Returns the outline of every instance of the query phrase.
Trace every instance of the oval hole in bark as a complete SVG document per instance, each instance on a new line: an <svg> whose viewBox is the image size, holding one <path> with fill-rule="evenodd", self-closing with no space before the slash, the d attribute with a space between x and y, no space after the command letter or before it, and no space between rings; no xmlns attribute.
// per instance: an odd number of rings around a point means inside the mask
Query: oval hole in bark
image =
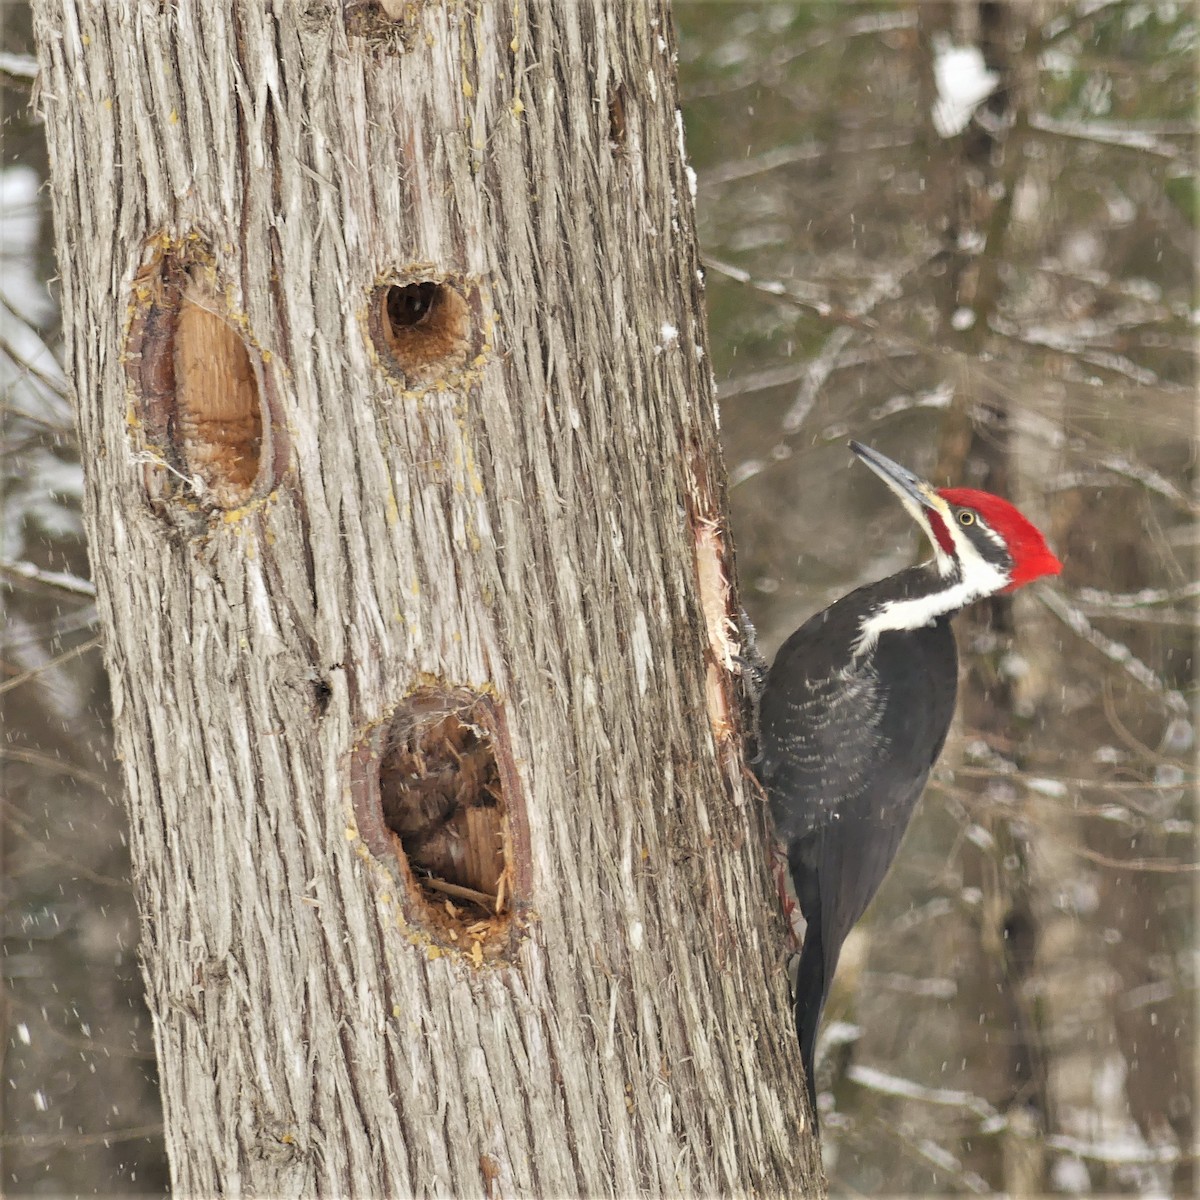
<svg viewBox="0 0 1200 1200"><path fill-rule="evenodd" d="M422 279L382 285L375 290L370 310L370 332L385 366L396 375L406 388L416 390L451 381L454 374L462 370L473 350L472 311L464 292L450 282Z"/></svg>
<svg viewBox="0 0 1200 1200"><path fill-rule="evenodd" d="M386 724L376 727L360 745L353 788L360 833L377 857L400 868L406 918L444 948L461 953L478 965L506 956L513 946L514 917L524 904L529 873L527 844L516 776L499 706L491 697L463 688L422 687L406 697Z"/></svg>
<svg viewBox="0 0 1200 1200"><path fill-rule="evenodd" d="M165 254L152 263L135 280L133 318L131 322L127 358L147 473L146 480L152 499L198 502L207 507L228 510L252 500L262 472L264 453L264 409L261 374L220 293L211 266L198 259Z"/></svg>

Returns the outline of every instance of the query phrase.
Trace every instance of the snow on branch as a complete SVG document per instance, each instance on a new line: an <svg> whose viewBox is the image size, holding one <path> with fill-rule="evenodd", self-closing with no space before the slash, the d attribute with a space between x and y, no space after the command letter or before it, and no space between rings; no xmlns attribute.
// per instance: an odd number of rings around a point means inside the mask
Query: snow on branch
<svg viewBox="0 0 1200 1200"><path fill-rule="evenodd" d="M6 560L0 559L0 572L23 579L59 589L74 594L91 597L96 595L95 585L90 581L68 572L59 572L44 570L27 561Z"/></svg>
<svg viewBox="0 0 1200 1200"><path fill-rule="evenodd" d="M984 1099L964 1090L928 1087L911 1080L870 1067L857 1064L849 1067L846 1073L847 1077L863 1088L886 1095L921 1101L940 1106L957 1108L973 1114L988 1125L988 1132L996 1132L1006 1124L1006 1118Z"/></svg>
<svg viewBox="0 0 1200 1200"><path fill-rule="evenodd" d="M1066 120L1056 118L1043 114L1031 114L1029 122L1032 128L1052 135L1145 152L1173 161L1186 158L1182 151L1152 132L1132 126L1110 122Z"/></svg>
<svg viewBox="0 0 1200 1200"><path fill-rule="evenodd" d="M1087 1142L1081 1139L1066 1135L1052 1135L1045 1140L1049 1148L1066 1152L1080 1158L1113 1165L1154 1164L1160 1163L1167 1164L1178 1161L1180 1154L1178 1147L1171 1145L1150 1146L1132 1139L1124 1140L1109 1138L1102 1143Z"/></svg>
<svg viewBox="0 0 1200 1200"><path fill-rule="evenodd" d="M1077 600L1093 608L1100 609L1124 610L1177 604L1200 597L1200 581L1192 581L1179 588L1145 588L1133 593L1114 593L1091 588L1080 588L1077 593Z"/></svg>
<svg viewBox="0 0 1200 1200"><path fill-rule="evenodd" d="M1173 712L1184 714L1188 712L1187 702L1180 692L1171 688L1146 664L1136 657L1127 645L1105 635L1095 628L1084 614L1062 596L1048 589L1041 589L1036 594L1040 602L1074 633L1119 667L1136 682L1154 694L1161 696L1168 708Z"/></svg>
<svg viewBox="0 0 1200 1200"><path fill-rule="evenodd" d="M30 55L25 55L9 52L0 52L0 76L7 76L11 78L29 80L35 79L38 73L38 64L36 58Z"/></svg>

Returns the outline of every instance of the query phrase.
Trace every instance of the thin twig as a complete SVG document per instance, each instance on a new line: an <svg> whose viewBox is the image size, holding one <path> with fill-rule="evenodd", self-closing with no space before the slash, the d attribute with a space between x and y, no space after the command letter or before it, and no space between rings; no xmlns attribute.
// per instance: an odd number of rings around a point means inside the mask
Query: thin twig
<svg viewBox="0 0 1200 1200"><path fill-rule="evenodd" d="M428 888L454 897L472 902L490 911L496 911L496 902L495 898L479 891L449 882L436 877L429 876L421 879L421 883Z"/></svg>
<svg viewBox="0 0 1200 1200"><path fill-rule="evenodd" d="M16 1134L0 1135L0 1146L12 1148L18 1147L35 1148L57 1146L75 1147L162 1137L164 1125L160 1122L145 1125L94 1133L64 1131L47 1134Z"/></svg>
<svg viewBox="0 0 1200 1200"><path fill-rule="evenodd" d="M1067 838L1059 837L1051 830L1043 829L1044 833L1067 850L1099 865L1123 871L1143 871L1152 873L1175 874L1185 874L1200 871L1200 863L1161 859L1126 859L1116 858L1077 844Z"/></svg>
<svg viewBox="0 0 1200 1200"><path fill-rule="evenodd" d="M1041 589L1037 594L1038 600L1074 633L1101 653L1147 690L1160 696L1172 712L1188 714L1188 705L1181 693L1171 688L1147 665L1135 656L1128 646L1106 636L1094 628L1082 612L1057 593L1049 589Z"/></svg>
<svg viewBox="0 0 1200 1200"><path fill-rule="evenodd" d="M95 597L96 593L95 585L90 581L68 572L56 572L44 570L27 561L7 560L0 559L0 571L28 580L80 595Z"/></svg>
<svg viewBox="0 0 1200 1200"><path fill-rule="evenodd" d="M1042 113L1030 115L1030 126L1040 132L1066 138L1083 140L1099 144L1147 153L1173 161L1188 158L1184 151L1165 142L1157 135L1135 127L1111 122L1098 122L1066 121ZM1194 136L1195 130L1190 130L1190 136Z"/></svg>
<svg viewBox="0 0 1200 1200"><path fill-rule="evenodd" d="M1147 588L1131 593L1113 593L1091 588L1079 588L1075 598L1080 604L1095 608L1122 609L1138 608L1179 603L1186 600L1200 597L1200 579L1175 589L1161 588Z"/></svg>
<svg viewBox="0 0 1200 1200"><path fill-rule="evenodd" d="M100 646L101 642L99 638L94 638L49 660L44 663L0 684L0 694L10 691L35 678L44 671L64 663L87 652Z"/></svg>
<svg viewBox="0 0 1200 1200"><path fill-rule="evenodd" d="M67 775L79 782L93 787L103 792L107 789L107 783L101 776L45 753L23 747L0 747L0 758L24 763L58 773Z"/></svg>

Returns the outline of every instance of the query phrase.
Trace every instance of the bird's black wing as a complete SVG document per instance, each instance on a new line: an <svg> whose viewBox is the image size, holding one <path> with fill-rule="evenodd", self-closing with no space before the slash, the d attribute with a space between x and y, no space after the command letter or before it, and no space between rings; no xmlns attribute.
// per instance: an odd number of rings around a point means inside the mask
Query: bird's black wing
<svg viewBox="0 0 1200 1200"><path fill-rule="evenodd" d="M952 634L946 624L895 638L885 634L872 652L855 657L852 638L833 607L803 626L782 648L771 671L760 707L761 777L768 794L777 835L786 848L788 867L799 905L808 923L796 986L796 1024L814 1106L813 1061L816 1033L843 942L872 899L891 865L949 726L954 704L955 657Z"/></svg>
<svg viewBox="0 0 1200 1200"><path fill-rule="evenodd" d="M769 796L777 835L787 843L824 825L856 795L862 792L888 755L881 741L879 727L886 704L870 665L830 668L814 673L815 662L795 661L804 647L789 643L774 664L760 707L761 777Z"/></svg>
<svg viewBox="0 0 1200 1200"><path fill-rule="evenodd" d="M944 741L954 707L956 660L952 634L946 624L909 632L902 638L885 633L873 651L856 657L853 648L857 629L840 620L837 605L807 622L784 644L772 666L760 705L760 777L768 794L777 837L786 844L844 825L862 835L869 826L879 844L847 864L847 874L862 876L868 900L882 879Z"/></svg>

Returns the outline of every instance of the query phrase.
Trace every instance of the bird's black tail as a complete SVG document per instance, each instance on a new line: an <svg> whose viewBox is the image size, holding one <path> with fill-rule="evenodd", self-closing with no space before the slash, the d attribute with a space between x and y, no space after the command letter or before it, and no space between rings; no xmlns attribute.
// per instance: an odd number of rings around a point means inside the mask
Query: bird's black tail
<svg viewBox="0 0 1200 1200"><path fill-rule="evenodd" d="M814 1121L818 1119L815 1080L815 1049L819 1025L831 979L827 974L819 920L809 922L797 972L794 996L794 1013L796 1029Z"/></svg>

